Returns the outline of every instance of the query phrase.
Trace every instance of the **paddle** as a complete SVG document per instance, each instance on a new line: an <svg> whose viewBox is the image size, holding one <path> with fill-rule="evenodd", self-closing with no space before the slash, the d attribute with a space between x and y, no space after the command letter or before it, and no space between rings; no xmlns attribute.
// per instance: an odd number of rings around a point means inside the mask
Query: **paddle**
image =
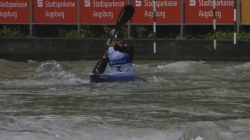
<svg viewBox="0 0 250 140"><path fill-rule="evenodd" d="M128 5L124 6L117 19L115 30L115 31L110 40L111 43L117 31L121 29L122 27L123 26L131 19L134 14L135 9L134 8L132 5ZM94 71L95 71L99 64L101 59L105 54L106 56L107 51L109 46L106 45L106 48L104 53L95 66L93 70Z"/></svg>

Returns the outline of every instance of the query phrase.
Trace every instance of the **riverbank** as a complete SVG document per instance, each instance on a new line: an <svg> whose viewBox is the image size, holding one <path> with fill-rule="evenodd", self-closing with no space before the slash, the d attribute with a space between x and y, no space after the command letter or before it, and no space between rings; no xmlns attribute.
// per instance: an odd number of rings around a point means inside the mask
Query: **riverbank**
<svg viewBox="0 0 250 140"><path fill-rule="evenodd" d="M49 60L64 61L91 60L99 59L101 55L104 52L106 39L84 39L44 38L0 38L0 59L3 59L13 61L26 61L30 60L37 61L45 61ZM172 60L182 60L223 61L250 61L250 41L237 41L236 45L233 44L233 41L217 41L217 46L214 50L213 40L169 40L158 39L156 53L154 53L153 46L153 39L129 39L125 41L128 44L135 46L135 59L146 59L155 60L159 59Z"/></svg>

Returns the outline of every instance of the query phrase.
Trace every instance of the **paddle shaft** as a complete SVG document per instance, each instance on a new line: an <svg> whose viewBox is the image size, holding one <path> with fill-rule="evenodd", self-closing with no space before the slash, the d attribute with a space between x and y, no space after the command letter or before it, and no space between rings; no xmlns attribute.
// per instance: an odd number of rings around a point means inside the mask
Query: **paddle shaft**
<svg viewBox="0 0 250 140"><path fill-rule="evenodd" d="M96 70L101 61L102 58L106 56L106 54L108 51L109 46L107 44L105 50L103 54L95 66L92 72ZM110 44L111 43L114 37L114 36L118 30L117 29L116 27L115 31L110 40Z"/></svg>

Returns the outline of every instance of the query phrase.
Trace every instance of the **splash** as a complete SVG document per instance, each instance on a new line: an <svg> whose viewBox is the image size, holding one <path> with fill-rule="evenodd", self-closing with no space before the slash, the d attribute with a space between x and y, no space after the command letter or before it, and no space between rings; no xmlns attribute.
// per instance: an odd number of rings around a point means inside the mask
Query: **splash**
<svg viewBox="0 0 250 140"><path fill-rule="evenodd" d="M226 67L225 70L229 72L233 71L236 72L237 70L237 72L241 71L245 72L243 71L249 71L250 67L250 62L245 62L247 63L244 63L232 66Z"/></svg>
<svg viewBox="0 0 250 140"><path fill-rule="evenodd" d="M244 124L240 122L244 121L242 122L247 122L247 120L244 120L240 119L235 121L230 120L226 121L208 122L197 122L192 125L189 130L186 131L183 135L180 140L205 140L209 139L218 140L237 140L235 139L245 140L249 139L249 123L246 123ZM248 128L245 127L247 126Z"/></svg>
<svg viewBox="0 0 250 140"><path fill-rule="evenodd" d="M34 84L43 85L77 85L82 84L87 82L85 81L84 81L79 78L73 74L69 72L64 71L61 65L56 62L46 62L36 69L36 71L27 79L30 81Z"/></svg>
<svg viewBox="0 0 250 140"><path fill-rule="evenodd" d="M164 72L177 73L182 73L195 72L199 71L199 72L203 71L206 72L211 69L207 67L208 66L203 63L205 62L199 61L201 62L191 61L179 61L181 62L165 63L164 63L160 65L149 64L143 65L134 65L135 69L136 72L141 73L160 73Z"/></svg>

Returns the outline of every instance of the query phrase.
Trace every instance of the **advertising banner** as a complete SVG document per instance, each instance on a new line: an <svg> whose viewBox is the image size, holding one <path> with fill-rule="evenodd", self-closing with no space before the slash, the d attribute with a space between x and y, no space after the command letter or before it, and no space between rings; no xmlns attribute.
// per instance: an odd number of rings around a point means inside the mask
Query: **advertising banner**
<svg viewBox="0 0 250 140"><path fill-rule="evenodd" d="M20 24L24 23L25 24L30 23L30 0L0 0L0 24L5 23L15 23Z"/></svg>
<svg viewBox="0 0 250 140"><path fill-rule="evenodd" d="M128 0L81 0L81 4L80 2L81 8L81 24L116 24L117 19L123 7L128 4Z"/></svg>
<svg viewBox="0 0 250 140"><path fill-rule="evenodd" d="M43 23L47 24L51 23L64 24L77 24L78 22L78 0L34 0L34 23Z"/></svg>
<svg viewBox="0 0 250 140"><path fill-rule="evenodd" d="M185 3L185 23L207 23L212 24L213 22L213 0L187 0ZM234 0L216 0L216 23L223 23L230 24L234 22Z"/></svg>
<svg viewBox="0 0 250 140"><path fill-rule="evenodd" d="M242 17L241 17L243 25L244 24L250 24L250 0L241 0L241 7L242 8L241 11L242 9L241 14Z"/></svg>
<svg viewBox="0 0 250 140"><path fill-rule="evenodd" d="M181 11L181 0L156 0L156 24L180 24ZM153 8L154 10L153 4L153 0L131 0L132 2L132 4L135 8L135 14L132 19L132 23L135 24L152 24L154 20L153 14L154 16Z"/></svg>

